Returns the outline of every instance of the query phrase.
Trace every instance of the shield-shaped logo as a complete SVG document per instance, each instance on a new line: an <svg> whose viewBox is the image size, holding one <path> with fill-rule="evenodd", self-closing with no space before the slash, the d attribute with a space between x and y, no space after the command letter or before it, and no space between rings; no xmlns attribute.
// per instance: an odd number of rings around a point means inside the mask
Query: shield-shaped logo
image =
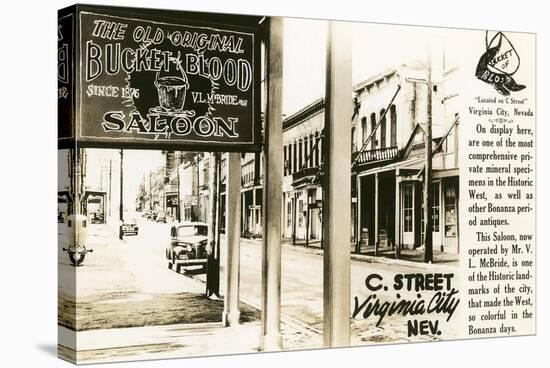
<svg viewBox="0 0 550 368"><path fill-rule="evenodd" d="M484 82L492 85L500 93L504 95L508 95L512 92L519 91L525 88L525 85L517 84L512 77L520 67L520 57L510 41L502 32L498 32L491 37L487 30L485 39L486 49L485 53L480 58L476 70L476 77Z"/></svg>

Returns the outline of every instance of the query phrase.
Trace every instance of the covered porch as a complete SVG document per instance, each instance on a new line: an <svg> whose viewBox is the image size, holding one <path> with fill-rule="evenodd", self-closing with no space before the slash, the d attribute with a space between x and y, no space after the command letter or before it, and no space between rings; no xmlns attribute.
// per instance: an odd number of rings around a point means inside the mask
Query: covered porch
<svg viewBox="0 0 550 368"><path fill-rule="evenodd" d="M357 175L358 215L356 221L356 232L361 235L355 241L354 253L360 254L381 255L385 252L393 252L397 255L402 251L422 248L424 244L424 209L423 197L424 181L417 175L423 164L422 158L414 158L361 172ZM447 253L458 253L458 206L459 178L458 169L446 169L434 167L433 178L431 182L433 197L431 213L433 226L432 236L434 250Z"/></svg>

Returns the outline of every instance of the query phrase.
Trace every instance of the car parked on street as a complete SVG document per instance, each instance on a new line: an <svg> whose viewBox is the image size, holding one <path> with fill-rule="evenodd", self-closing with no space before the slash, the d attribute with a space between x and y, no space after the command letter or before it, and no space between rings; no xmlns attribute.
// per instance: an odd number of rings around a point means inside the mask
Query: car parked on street
<svg viewBox="0 0 550 368"><path fill-rule="evenodd" d="M121 226L121 231L123 236L130 235L130 234L138 236L139 228L137 222L138 221L134 218L133 218L129 220L124 222Z"/></svg>
<svg viewBox="0 0 550 368"><path fill-rule="evenodd" d="M104 222L104 218L103 213L96 212L91 215L90 223L93 224L101 224Z"/></svg>
<svg viewBox="0 0 550 368"><path fill-rule="evenodd" d="M187 223L179 223L171 226L170 233L170 242L165 251L165 256L168 262L168 267L172 269L175 267L175 271L179 273L182 267L199 265L205 268L207 261L207 250L206 250L209 228L207 224L198 222L191 222Z"/></svg>
<svg viewBox="0 0 550 368"><path fill-rule="evenodd" d="M157 216L155 221L157 222L161 222L166 223L167 221L166 214L162 212L159 212Z"/></svg>

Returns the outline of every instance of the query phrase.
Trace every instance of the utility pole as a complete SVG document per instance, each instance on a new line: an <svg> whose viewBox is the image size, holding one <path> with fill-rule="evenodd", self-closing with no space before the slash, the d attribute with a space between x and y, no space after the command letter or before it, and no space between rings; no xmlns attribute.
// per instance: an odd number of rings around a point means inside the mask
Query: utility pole
<svg viewBox="0 0 550 368"><path fill-rule="evenodd" d="M109 218L111 215L111 207L112 201L111 203L112 197L111 198L112 184L112 159L110 159L109 162L109 184L108 188L109 192L108 197L109 206L108 208L108 212Z"/></svg>
<svg viewBox="0 0 550 368"><path fill-rule="evenodd" d="M119 230L119 239L123 240L123 235L122 226L124 222L123 205L123 159L124 161L123 149L120 149L120 193L119 214L120 225Z"/></svg>
<svg viewBox="0 0 550 368"><path fill-rule="evenodd" d="M67 167L69 168L68 172L69 176L69 182L67 208L67 216L71 215L75 213L76 187L75 178L76 180L76 156L75 149L69 149L67 157Z"/></svg>
<svg viewBox="0 0 550 368"><path fill-rule="evenodd" d="M153 208L152 205L152 173L150 170L149 175L149 209L151 212Z"/></svg>
<svg viewBox="0 0 550 368"><path fill-rule="evenodd" d="M423 194L424 198L424 222L425 226L424 235L425 257L425 263L433 263L433 250L432 227L432 219L431 215L432 201L432 122L432 95L433 91L431 63L428 66L427 87L428 87L427 106L427 122L425 132L425 162L424 185L424 190Z"/></svg>
<svg viewBox="0 0 550 368"><path fill-rule="evenodd" d="M197 177L197 189L196 187L197 192L196 201L197 199L196 212L196 221L200 221L200 204L199 206L200 200L200 155L198 152L196 156Z"/></svg>
<svg viewBox="0 0 550 368"><path fill-rule="evenodd" d="M180 223L181 221L181 204L180 185L180 172L179 161L176 166L177 176L177 199L176 216L177 222Z"/></svg>
<svg viewBox="0 0 550 368"><path fill-rule="evenodd" d="M217 166L218 164L218 153L211 152L209 160L209 169L210 175L209 190L210 202L209 200L210 218L210 226L208 236L207 259L207 264L206 271L207 275L206 282L206 297L213 299L219 299L220 295L219 289L220 277L220 264L218 254L219 243L217 241L217 234L219 230L218 217L218 190L219 182ZM198 159L197 161L197 168L198 166Z"/></svg>

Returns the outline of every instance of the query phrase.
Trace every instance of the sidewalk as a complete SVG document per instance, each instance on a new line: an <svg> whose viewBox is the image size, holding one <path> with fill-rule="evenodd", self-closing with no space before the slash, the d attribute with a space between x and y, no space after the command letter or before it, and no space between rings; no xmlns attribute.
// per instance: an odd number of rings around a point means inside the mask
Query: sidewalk
<svg viewBox="0 0 550 368"><path fill-rule="evenodd" d="M209 323L182 325L171 325L128 328L94 330L79 332L77 340L78 353L75 352L75 346L58 346L58 356L69 361L75 359L80 364L133 361L139 360L179 358L214 355L257 352L260 333L260 322L252 322L229 328L225 328L219 323ZM61 326L57 328L60 338L74 336L74 332Z"/></svg>
<svg viewBox="0 0 550 368"><path fill-rule="evenodd" d="M448 253L439 251L434 249L433 254L434 262L430 264L424 263L424 248L408 249L401 249L401 259L395 259L395 251L390 247L380 247L378 256L374 256L374 246L368 247L366 253L359 254L355 253L355 244L350 244L350 254L353 261L372 263L392 264L396 264L413 267L428 268L432 269L454 267L459 267L459 254ZM299 250L313 254L322 255L323 251L320 241L312 241L306 246L304 240L296 240L296 244L292 245L292 239L283 238L282 241L283 246ZM262 238L255 239L241 238L241 242L258 245L261 246ZM221 239L225 239L224 234Z"/></svg>
<svg viewBox="0 0 550 368"><path fill-rule="evenodd" d="M136 262L130 258L140 247L118 238L118 230L108 223L91 227L88 234L90 247L97 249L83 267L78 269L80 284L78 306L61 298L61 315L74 316L78 307L78 321L60 318L58 355L64 359L81 363L96 363L175 358L257 352L260 344L260 314L256 304L241 303L241 325L233 327L223 327L221 321L224 300L212 300L205 298L203 281L195 277L186 277L169 270L169 276L176 279L185 292L155 293L149 290L133 290L138 274L132 271ZM312 339L322 345L322 338L296 324L283 321L281 325L285 349L302 349L310 347ZM119 258L133 266L126 272L116 256L106 264L105 255L113 256L119 253L126 256ZM100 283L97 275L105 276ZM67 266L74 274L74 268ZM109 285L115 280L117 285ZM79 330L76 337L75 328Z"/></svg>

